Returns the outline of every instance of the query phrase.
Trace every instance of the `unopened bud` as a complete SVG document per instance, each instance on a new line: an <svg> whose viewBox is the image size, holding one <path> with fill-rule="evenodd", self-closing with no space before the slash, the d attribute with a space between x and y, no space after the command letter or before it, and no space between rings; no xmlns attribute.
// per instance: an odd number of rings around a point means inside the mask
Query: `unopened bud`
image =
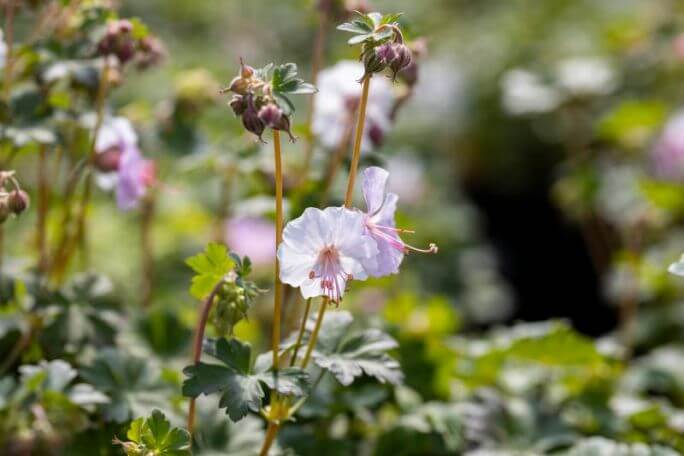
<svg viewBox="0 0 684 456"><path fill-rule="evenodd" d="M387 67L387 62L382 58L378 54L377 49L371 51L366 53L363 59L364 67L365 71L365 75L368 75L379 72Z"/></svg>
<svg viewBox="0 0 684 456"><path fill-rule="evenodd" d="M127 34L128 33L132 32L133 28L133 27L132 23L128 20L124 19L121 19L115 23L118 29L119 33Z"/></svg>
<svg viewBox="0 0 684 456"><path fill-rule="evenodd" d="M242 95L234 95L231 99L228 104L234 112L236 116L240 116L246 111L247 107L247 103Z"/></svg>
<svg viewBox="0 0 684 456"><path fill-rule="evenodd" d="M10 211L15 214L18 215L25 211L29 207L30 201L28 194L22 190L17 190L15 189L10 192L7 200L7 204Z"/></svg>
<svg viewBox="0 0 684 456"><path fill-rule="evenodd" d="M247 93L248 85L249 85L248 81L240 76L233 78L228 88L228 90L240 95L244 95Z"/></svg>
<svg viewBox="0 0 684 456"><path fill-rule="evenodd" d="M104 173L113 172L118 170L120 161L121 154L121 150L118 148L110 148L100 153L96 154L94 161L94 165L97 170Z"/></svg>
<svg viewBox="0 0 684 456"><path fill-rule="evenodd" d="M253 76L254 72L254 68L250 66L245 64L244 64L241 59L241 64L240 73L242 78L247 79L251 78Z"/></svg>
<svg viewBox="0 0 684 456"><path fill-rule="evenodd" d="M279 124L283 115L282 111L276 104L270 103L263 106L259 111L258 116L261 121L266 125L272 127Z"/></svg>
<svg viewBox="0 0 684 456"><path fill-rule="evenodd" d="M379 59L381 59L385 64L389 64L393 62L397 57L397 53L392 43L386 43L379 46L375 51Z"/></svg>
<svg viewBox="0 0 684 456"><path fill-rule="evenodd" d="M410 65L412 61L412 57L410 49L402 43L394 43L392 46L395 52L395 57L389 64L390 68L393 73L393 79L395 79L398 72Z"/></svg>
<svg viewBox="0 0 684 456"><path fill-rule="evenodd" d="M245 129L250 132L258 136L259 140L262 141L262 136L265 126L265 124L261 121L257 112L253 107L249 107L242 115L242 122Z"/></svg>

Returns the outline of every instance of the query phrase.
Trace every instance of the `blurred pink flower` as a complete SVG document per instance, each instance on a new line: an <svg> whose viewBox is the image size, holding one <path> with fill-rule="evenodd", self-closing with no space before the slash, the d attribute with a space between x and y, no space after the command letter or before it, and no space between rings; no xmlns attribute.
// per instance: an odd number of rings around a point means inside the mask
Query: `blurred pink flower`
<svg viewBox="0 0 684 456"><path fill-rule="evenodd" d="M153 161L144 159L137 147L129 147L122 152L120 160L118 174L118 180L116 190L116 198L119 208L123 210L130 210L138 207L140 200L146 195L148 188L154 184L155 180L155 165Z"/></svg>
<svg viewBox="0 0 684 456"><path fill-rule="evenodd" d="M364 265L372 262L378 253L375 241L364 233L364 217L361 213L341 207L329 207L323 210L308 207L300 217L288 223L284 230L282 243L278 249L277 256L280 263L280 277L283 282L299 288L304 298L326 296L333 302L339 303L344 294L347 282L353 279L364 280L368 277Z"/></svg>
<svg viewBox="0 0 684 456"><path fill-rule="evenodd" d="M651 157L654 171L657 177L668 180L680 180L684 179L684 111L680 111L673 116L666 124L660 136L652 150Z"/></svg>
<svg viewBox="0 0 684 456"><path fill-rule="evenodd" d="M313 132L323 146L330 149L337 148L343 140L350 123L355 121L355 115L360 99L362 88L357 81L364 74L364 67L362 63L353 61L342 61L331 67L323 70L318 75L317 86L319 91L314 100L314 113L312 127ZM391 83L384 77L374 77L371 82L366 113L366 121L362 143L362 151L366 152L380 145L391 127L391 112L395 101Z"/></svg>
<svg viewBox="0 0 684 456"><path fill-rule="evenodd" d="M684 33L683 33L676 36L673 41L672 44L675 56L677 58L680 60L684 60Z"/></svg>
<svg viewBox="0 0 684 456"><path fill-rule="evenodd" d="M275 228L274 224L265 218L252 216L242 216L229 219L226 224L226 242L231 250L241 256L248 256L255 266L259 266L272 265L275 260Z"/></svg>

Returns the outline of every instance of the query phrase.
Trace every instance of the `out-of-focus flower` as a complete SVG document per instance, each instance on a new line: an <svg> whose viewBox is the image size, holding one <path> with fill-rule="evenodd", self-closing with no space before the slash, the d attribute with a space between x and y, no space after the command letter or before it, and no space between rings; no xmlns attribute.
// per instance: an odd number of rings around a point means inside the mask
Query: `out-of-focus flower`
<svg viewBox="0 0 684 456"><path fill-rule="evenodd" d="M683 254L679 261L673 263L668 267L668 271L673 274L680 276L684 276L684 256Z"/></svg>
<svg viewBox="0 0 684 456"><path fill-rule="evenodd" d="M347 282L353 279L365 280L368 275L364 267L378 255L377 243L369 236L364 233L364 217L361 213L340 207L330 207L323 210L308 207L300 217L288 223L283 232L283 241L278 249L277 256L280 263L280 277L283 282L295 287L300 287L304 298L326 296L333 302L339 302L343 297Z"/></svg>
<svg viewBox="0 0 684 456"><path fill-rule="evenodd" d="M140 201L146 194L148 190L155 182L155 165L153 161L144 159L141 153L137 148L127 148L122 154L120 160L118 176L118 181L116 189L116 197L119 208L123 210L130 210L138 207Z"/></svg>
<svg viewBox="0 0 684 456"><path fill-rule="evenodd" d="M367 233L376 241L379 254L365 265L367 273L371 276L378 277L397 273L405 253L412 251L424 253L436 253L438 249L435 244L431 244L429 249L419 249L407 244L399 237L398 233L411 231L396 228L394 219L398 197L395 193L387 193L386 190L389 173L384 169L377 167L369 167L364 170L363 179L363 193L367 208L364 220Z"/></svg>
<svg viewBox="0 0 684 456"><path fill-rule="evenodd" d="M502 104L505 110L509 113L514 115L537 114L549 112L555 109L561 103L562 98L559 92L551 86L544 84L538 75L529 71L522 69L512 69L504 74L501 81L501 87L503 94Z"/></svg>
<svg viewBox="0 0 684 456"><path fill-rule="evenodd" d="M684 111L680 111L673 116L666 124L660 136L652 150L651 157L654 171L657 177L669 180L680 180L684 179Z"/></svg>
<svg viewBox="0 0 684 456"><path fill-rule="evenodd" d="M615 72L606 61L600 58L592 57L575 57L561 61L556 70L556 77L559 86L574 96L592 96L605 95L611 92L615 89L617 84Z"/></svg>
<svg viewBox="0 0 684 456"><path fill-rule="evenodd" d="M684 33L681 33L674 38L672 45L675 57L680 60L684 60Z"/></svg>
<svg viewBox="0 0 684 456"><path fill-rule="evenodd" d="M226 224L226 241L231 250L242 256L248 256L255 266L271 265L275 259L275 227L273 223L262 217L250 216L238 216L228 220Z"/></svg>
<svg viewBox="0 0 684 456"><path fill-rule="evenodd" d="M421 202L426 192L426 184L424 176L425 171L421 162L412 156L400 155L396 155L390 157L387 161L387 171L394 177L388 181L388 190L397 194L403 203L414 204Z"/></svg>
<svg viewBox="0 0 684 456"><path fill-rule="evenodd" d="M361 85L356 82L364 73L364 65L358 62L350 61L342 61L331 67L323 70L319 73L317 84L319 92L314 101L314 114L312 128L313 132L324 147L331 149L337 148L344 139L345 133L350 127L350 123L354 121L361 94ZM393 94L391 83L384 77L376 77L371 80L366 115L366 121L361 148L364 153L379 146L391 127L391 113L395 98Z"/></svg>
<svg viewBox="0 0 684 456"><path fill-rule="evenodd" d="M7 46L4 40L4 37L2 29L0 29L0 69L4 68L6 60L7 50Z"/></svg>
<svg viewBox="0 0 684 456"><path fill-rule="evenodd" d="M124 151L131 149L138 149L138 137L129 120L123 117L106 117L98 132L95 148L97 154L94 164L98 172L96 176L96 181L99 187L105 190L112 190L116 185L118 178L117 172L119 168L121 157Z"/></svg>

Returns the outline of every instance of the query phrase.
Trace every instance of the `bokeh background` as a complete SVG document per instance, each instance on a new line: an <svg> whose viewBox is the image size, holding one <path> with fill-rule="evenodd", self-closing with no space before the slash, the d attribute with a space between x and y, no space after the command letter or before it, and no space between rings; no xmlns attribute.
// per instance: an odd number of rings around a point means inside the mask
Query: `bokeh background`
<svg viewBox="0 0 684 456"><path fill-rule="evenodd" d="M684 126L681 117L684 70L684 4L674 0L421 0L369 0L372 10L404 13L400 21L410 42L423 41L416 86L383 134L382 144L362 156L362 166L376 163L390 170L390 189L400 195L399 224L417 232L409 237L413 245L439 244L438 255L408 255L400 275L354 283L343 307L371 323L389 327L401 344L396 354L406 374L406 390L367 394L355 410L322 417L308 409L314 428L281 436L302 455L330 449L332 440L345 442L336 454L353 454L372 440L376 454L462 454L466 449L497 448L538 453L595 435L628 442L661 443L682 450L684 383L680 367L684 357L684 279L667 271L684 250ZM122 85L112 92L111 109L131 120L140 137L141 150L156 161L159 184L151 235L154 276L150 307L122 332L121 339L144 340L132 352L155 355L172 370L187 353L198 304L187 292L192 273L184 261L212 240L226 241L235 252L256 257L254 279L264 290L272 286L269 225L273 215L271 151L245 132L219 92L237 73L240 58L257 67L274 62L296 62L304 78L310 80L312 49L320 17L314 1L295 0L286 2L226 0L121 0L120 16L141 18L166 46L165 63L144 72L126 71ZM125 308L137 308L141 300L141 220L138 211L120 213L110 193L96 190L90 224L91 268L111 278L114 293ZM21 272L33 242L33 212L6 226L6 269ZM260 348L269 345L272 297L265 293L235 332ZM286 183L295 181L305 156L307 100L299 96L292 124L300 142L284 144ZM359 55L329 18L323 68ZM17 155L13 164L30 189L35 156ZM315 146L311 171L314 178L323 174L332 151ZM401 415L432 416L429 441L415 441L422 428ZM287 195L287 218L295 218L306 204L290 185ZM347 172L340 172L329 193L332 204L342 202ZM293 328L301 311L301 300L290 299L284 321ZM561 399L539 386L548 377L567 389ZM540 343L508 353L503 345L529 339ZM264 226L239 227L240 217L258 217ZM551 430L543 425L550 414L563 422ZM304 446L301 435L317 435ZM435 406L430 413L414 404ZM384 399L399 405L383 409ZM628 395L632 402L611 402Z"/></svg>

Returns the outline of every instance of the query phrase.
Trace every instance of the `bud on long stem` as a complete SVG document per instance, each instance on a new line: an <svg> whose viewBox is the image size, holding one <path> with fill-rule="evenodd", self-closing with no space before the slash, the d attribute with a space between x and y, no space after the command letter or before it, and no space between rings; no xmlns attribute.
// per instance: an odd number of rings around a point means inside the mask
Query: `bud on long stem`
<svg viewBox="0 0 684 456"><path fill-rule="evenodd" d="M360 155L361 145L365 123L366 108L368 99L370 81L373 74L368 74L364 76L362 83L363 85L361 100L359 107L358 117L355 134L354 146L345 199L345 207L350 208L352 203L354 186Z"/></svg>

